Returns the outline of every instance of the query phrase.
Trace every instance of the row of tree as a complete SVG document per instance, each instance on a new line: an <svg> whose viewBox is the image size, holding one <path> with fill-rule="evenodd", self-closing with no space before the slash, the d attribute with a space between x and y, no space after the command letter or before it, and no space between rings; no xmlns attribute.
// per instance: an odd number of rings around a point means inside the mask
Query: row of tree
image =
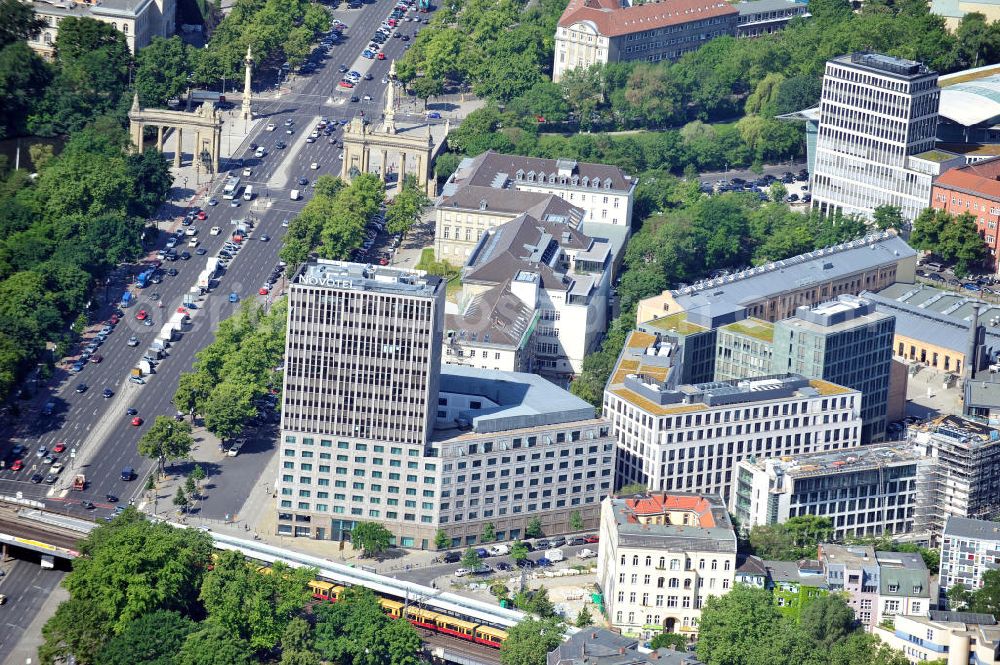
<svg viewBox="0 0 1000 665"><path fill-rule="evenodd" d="M956 216L942 210L927 207L914 221L910 244L919 249L934 253L946 262L951 264L956 275L961 277L982 269L984 262L990 258L989 249L980 233L976 223L976 217L968 212Z"/></svg>
<svg viewBox="0 0 1000 665"><path fill-rule="evenodd" d="M857 626L853 611L839 595L833 594L812 599L803 607L798 621L782 615L775 605L770 591L739 584L724 595L710 597L703 607L698 627L697 657L707 665L753 665L766 663L770 665L906 665L908 661L904 654L881 643L878 638Z"/></svg>
<svg viewBox="0 0 1000 665"><path fill-rule="evenodd" d="M382 612L375 595L364 589L350 589L337 605L315 606L311 622L305 612L310 597L309 582L315 578L315 569L287 567L280 562L260 571L237 552L213 552L211 537L207 533L151 523L131 507L110 524L98 527L81 544L80 553L64 583L70 595L43 628L44 643L38 652L43 665L65 662L70 655L81 665L250 665L265 662L287 665L320 665L321 661L345 665L418 665L421 641L408 622L391 620Z"/></svg>
<svg viewBox="0 0 1000 665"><path fill-rule="evenodd" d="M641 221L642 227L632 238L626 250L625 265L618 291L621 305L621 314L611 325L600 350L586 357L581 375L570 385L572 392L596 405L601 405L604 387L629 332L634 328L636 306L639 300L680 284L707 277L712 269L735 269L782 259L863 235L867 229L864 222L853 217L824 218L815 213L803 214L792 210L784 203L762 202L752 194L732 193L708 197L699 193L697 181L681 181L662 171L641 174L633 216Z"/></svg>
<svg viewBox="0 0 1000 665"><path fill-rule="evenodd" d="M267 394L278 394L281 384L286 325L287 301L280 298L268 308L246 301L236 314L220 324L214 341L196 354L193 371L182 373L173 400L176 407L183 413L203 416L206 429L225 441L238 437L252 419L258 415L257 402Z"/></svg>
<svg viewBox="0 0 1000 665"><path fill-rule="evenodd" d="M281 258L289 264L289 275L314 252L323 258L343 260L348 258L353 250L361 247L366 226L385 201L385 187L379 176L369 173L359 173L348 186L339 178L324 175L316 179L312 198L291 222L280 253ZM420 203L417 207L421 211L424 204ZM412 201L412 195L407 195L407 200ZM404 203L404 208L410 204Z"/></svg>

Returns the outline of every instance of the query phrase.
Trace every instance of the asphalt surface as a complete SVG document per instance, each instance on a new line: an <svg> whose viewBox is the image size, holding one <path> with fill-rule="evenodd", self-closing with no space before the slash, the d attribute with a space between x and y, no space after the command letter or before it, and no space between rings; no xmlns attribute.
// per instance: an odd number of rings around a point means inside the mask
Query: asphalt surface
<svg viewBox="0 0 1000 665"><path fill-rule="evenodd" d="M257 293L276 264L284 230L281 220L293 218L311 196L311 187L296 184L301 176L312 182L320 174L340 175L339 148L322 135L313 144L305 141L320 117L348 120L364 111L366 119L379 120L389 62L401 56L407 43L391 37L385 44L386 61L370 60L360 57L378 26L388 17L396 0L378 0L358 10L340 9L332 14L348 25L341 42L335 45L314 74L298 78L276 99L261 99L254 104L256 116L262 118L234 156L223 164L236 176L249 167L253 173L241 183L254 185L256 199L232 208L220 193L225 174L215 180L210 195L218 199L218 206L204 206L208 219L194 222L200 244L208 253L186 261L164 262L162 269L176 268L180 273L141 290L127 283L143 266L125 266L112 278L103 296L114 304L128 287L137 298L97 353L103 357L101 364L88 363L78 375L59 370L48 392L35 398L31 404L43 403L49 394L57 406L50 417L35 409L25 409L11 442L27 446L22 470L0 469L0 493L45 501L47 507L84 517L107 517L115 506L104 498L110 493L125 503L140 494L154 463L139 456L135 444L157 415L174 415L172 400L180 373L191 369L196 352L209 344L220 321L232 315L240 305L228 301L232 292L242 301L252 297L267 305L276 294L261 296ZM183 302L209 258L217 254L233 228L230 221L249 217L256 220L255 229L211 292L192 311L192 325L173 345L143 386L126 380L168 318ZM208 479L216 494L226 494L234 505L241 505L268 459L269 454L242 455L224 460ZM61 441L68 449L58 457L66 466L55 485L31 483L34 472L48 473L48 466L37 453L42 446L50 450ZM337 91L341 63L362 74L370 71L373 81L360 81L352 91ZM75 473L85 473L88 487L81 492L68 489ZM177 220L163 226L155 246L164 247L168 229L180 228ZM423 24L409 20L396 29L410 36ZM138 476L130 483L120 479L123 467L134 467ZM135 408L144 424L131 426L126 409ZM135 318L140 309L146 310L154 324L148 327ZM262 146L267 154L261 160L253 156L252 143ZM304 198L294 202L288 197L292 188L301 190ZM370 95L373 101L350 103L350 96ZM136 347L126 345L132 334L141 340ZM221 235L209 235L212 226L220 226ZM80 394L74 388L84 382L89 388ZM96 506L89 510L80 505L84 499ZM101 394L107 387L115 393L108 399ZM405 116L402 121L422 121L421 117ZM291 119L292 134L286 133L285 121ZM288 144L283 150L275 146L280 140ZM425 17L411 11L406 16ZM267 132L269 121L277 127Z"/></svg>
<svg viewBox="0 0 1000 665"><path fill-rule="evenodd" d="M393 569L391 565L387 568L384 564L377 567L379 573L400 579L430 586L433 581L443 576L452 575L458 568L462 567L461 563L447 564L439 564L421 566L412 566ZM495 575L501 575L514 576L519 575L522 569L516 567L513 561L509 555L484 558L482 562L492 568ZM582 563L577 556L582 549L589 549L597 553L598 543L573 546L564 545L556 548L562 550L565 560L554 565L554 569ZM529 553L528 558L536 562L544 556L544 551L534 551ZM511 570L507 571L497 570L497 564L502 562L511 566ZM455 580L475 581L477 576L466 576ZM456 549L459 554L464 553L464 549ZM523 569L527 572L538 569Z"/></svg>
<svg viewBox="0 0 1000 665"><path fill-rule="evenodd" d="M7 595L7 602L0 606L0 662L4 662L15 647L29 626L42 605L62 580L66 573L59 569L42 569L37 560L32 561L28 560L15 560L3 566L6 573L0 580L0 594Z"/></svg>

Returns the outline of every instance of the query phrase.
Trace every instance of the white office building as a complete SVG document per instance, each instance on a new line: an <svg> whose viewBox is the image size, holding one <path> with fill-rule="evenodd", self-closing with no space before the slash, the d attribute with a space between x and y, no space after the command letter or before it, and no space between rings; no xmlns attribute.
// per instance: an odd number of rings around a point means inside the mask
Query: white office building
<svg viewBox="0 0 1000 665"><path fill-rule="evenodd" d="M915 157L935 147L940 92L937 83L938 75L921 63L876 53L858 52L826 62L819 109L820 117L814 170L811 177L813 207L827 214L858 214L870 218L875 208L884 204L898 205L906 219L913 220L930 202L932 180L937 168Z"/></svg>
<svg viewBox="0 0 1000 665"><path fill-rule="evenodd" d="M604 392L604 416L611 421L618 446L616 481L619 486L639 482L654 491L678 491L719 494L729 503L735 484L737 462L750 457L797 455L832 450L859 445L861 392L821 380L812 380L792 374L766 376L755 379L691 384L680 383L681 365L677 345L658 335L632 331Z"/></svg>

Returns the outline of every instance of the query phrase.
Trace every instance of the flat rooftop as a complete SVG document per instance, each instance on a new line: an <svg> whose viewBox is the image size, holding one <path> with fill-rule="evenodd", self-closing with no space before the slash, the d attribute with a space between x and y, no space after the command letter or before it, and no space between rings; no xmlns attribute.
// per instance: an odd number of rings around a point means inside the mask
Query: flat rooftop
<svg viewBox="0 0 1000 665"><path fill-rule="evenodd" d="M540 376L528 373L510 372L456 365L443 364L441 368L439 395L446 400L450 395L480 397L491 402L478 409L462 409L457 414L457 419L437 422L434 432L434 441L442 441L470 432L478 434L498 432L533 427L541 427L594 419L595 414L593 406Z"/></svg>
<svg viewBox="0 0 1000 665"><path fill-rule="evenodd" d="M783 326L793 327L824 335L835 334L861 326L871 325L891 317L891 314L878 311L874 301L851 295L840 295L837 300L824 302L812 307L800 306L793 317L782 321Z"/></svg>
<svg viewBox="0 0 1000 665"><path fill-rule="evenodd" d="M862 446L834 451L821 452L776 458L758 458L753 461L747 460L743 461L761 470L769 468L781 470L785 475L795 478L828 475L877 468L925 459L914 446L896 445Z"/></svg>
<svg viewBox="0 0 1000 665"><path fill-rule="evenodd" d="M300 286L324 286L332 289L390 293L394 294L430 297L443 288L444 284L440 277L429 275L424 271L395 268L348 262L319 259L303 265L296 277L294 283Z"/></svg>
<svg viewBox="0 0 1000 665"><path fill-rule="evenodd" d="M857 52L834 59L840 64L847 65L900 79L909 81L932 75L936 76L936 72L919 62L875 52Z"/></svg>
<svg viewBox="0 0 1000 665"><path fill-rule="evenodd" d="M608 498L617 527L619 546L642 547L682 551L736 552L736 537L724 502L720 496L673 492L669 493L654 493L626 498Z"/></svg>

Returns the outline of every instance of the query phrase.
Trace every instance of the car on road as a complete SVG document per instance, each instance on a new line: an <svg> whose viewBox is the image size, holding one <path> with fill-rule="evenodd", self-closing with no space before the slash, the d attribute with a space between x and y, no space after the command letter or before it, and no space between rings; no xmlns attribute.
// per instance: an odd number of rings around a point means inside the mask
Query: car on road
<svg viewBox="0 0 1000 665"><path fill-rule="evenodd" d="M266 131L272 132L275 131L276 127L275 123L271 122L270 122L265 127Z"/></svg>
<svg viewBox="0 0 1000 665"><path fill-rule="evenodd" d="M555 548L564 546L566 543L566 538L559 536L554 538L550 542L550 547Z"/></svg>
<svg viewBox="0 0 1000 665"><path fill-rule="evenodd" d="M175 268L169 268L166 272L167 275L173 277L177 276L179 274L177 269Z"/></svg>
<svg viewBox="0 0 1000 665"><path fill-rule="evenodd" d="M195 254L199 255L204 255L207 253L207 249L203 247L199 247L195 250Z"/></svg>
<svg viewBox="0 0 1000 665"><path fill-rule="evenodd" d="M239 296L236 292L231 292L229 295L229 302L231 303L235 303L239 301Z"/></svg>
<svg viewBox="0 0 1000 665"><path fill-rule="evenodd" d="M373 78L371 74L369 73L365 73L363 77L364 80L367 81L371 81Z"/></svg>
<svg viewBox="0 0 1000 665"><path fill-rule="evenodd" d="M531 558L526 558L516 562L516 566L520 568L534 568L536 564Z"/></svg>
<svg viewBox="0 0 1000 665"><path fill-rule="evenodd" d="M76 386L75 392L80 393L84 393L88 389L88 385L85 383L81 383Z"/></svg>
<svg viewBox="0 0 1000 665"><path fill-rule="evenodd" d="M290 222L288 218L284 218L281 225L282 227L286 228L288 227Z"/></svg>
<svg viewBox="0 0 1000 665"><path fill-rule="evenodd" d="M599 542L599 536L595 534L591 534L583 537L585 544L593 544Z"/></svg>
<svg viewBox="0 0 1000 665"><path fill-rule="evenodd" d="M597 556L597 552L587 548L584 548L578 553L578 557L582 559L592 558Z"/></svg>
<svg viewBox="0 0 1000 665"><path fill-rule="evenodd" d="M440 119L442 115L438 112L434 111L426 113L426 117L429 119Z"/></svg>
<svg viewBox="0 0 1000 665"><path fill-rule="evenodd" d="M275 144L275 148L280 150L281 149L287 148L287 144L283 141L277 141Z"/></svg>
<svg viewBox="0 0 1000 665"><path fill-rule="evenodd" d="M190 252L186 251L181 252L179 256L180 259L185 261L190 260L191 256Z"/></svg>
<svg viewBox="0 0 1000 665"><path fill-rule="evenodd" d="M496 569L502 571L508 571L512 570L512 565L508 563L504 562L498 562L496 565Z"/></svg>
<svg viewBox="0 0 1000 665"><path fill-rule="evenodd" d="M23 459L16 459L11 466L12 471L18 471L22 469L24 465Z"/></svg>
<svg viewBox="0 0 1000 665"><path fill-rule="evenodd" d="M303 186L307 185L309 181L304 177L300 177L297 179L297 183L302 186Z"/></svg>
<svg viewBox="0 0 1000 665"><path fill-rule="evenodd" d="M142 377L136 376L130 376L129 378L129 382L136 384L143 385L147 382Z"/></svg>
<svg viewBox="0 0 1000 665"><path fill-rule="evenodd" d="M53 473L49 473L44 477L44 482L51 485L56 483L58 479L58 475Z"/></svg>
<svg viewBox="0 0 1000 665"><path fill-rule="evenodd" d="M587 544L583 537L573 537L566 540L566 545L571 546L577 546Z"/></svg>
<svg viewBox="0 0 1000 665"><path fill-rule="evenodd" d="M40 473L34 473L30 478L30 482L37 484L41 483L44 479L44 475Z"/></svg>
<svg viewBox="0 0 1000 665"><path fill-rule="evenodd" d="M140 342L139 338L138 337L133 335L129 339L127 343L128 346L133 347L138 346Z"/></svg>
<svg viewBox="0 0 1000 665"><path fill-rule="evenodd" d="M204 211L200 211L196 214L196 218L201 221L204 221L207 217L206 213ZM248 168L247 171L249 170Z"/></svg>
<svg viewBox="0 0 1000 665"><path fill-rule="evenodd" d="M360 99L356 96L351 96L350 98L350 102L355 103L357 103L359 100Z"/></svg>
<svg viewBox="0 0 1000 665"><path fill-rule="evenodd" d="M114 391L113 390L109 388L105 388L103 392L102 393L103 398L107 399L113 397L114 393Z"/></svg>
<svg viewBox="0 0 1000 665"><path fill-rule="evenodd" d="M350 71L349 67L346 65L342 65L338 68L338 72L342 73L346 73Z"/></svg>
<svg viewBox="0 0 1000 665"><path fill-rule="evenodd" d="M213 207L218 205L218 200L214 198L211 198L207 201L207 205L212 206L214 206Z"/></svg>
<svg viewBox="0 0 1000 665"><path fill-rule="evenodd" d="M145 320L148 316L148 314L146 310L139 310L136 315L136 319L140 321Z"/></svg>
<svg viewBox="0 0 1000 665"><path fill-rule="evenodd" d="M373 101L372 100L372 96L367 94L363 96L363 100L367 102Z"/></svg>
<svg viewBox="0 0 1000 665"><path fill-rule="evenodd" d="M308 136L305 140L306 143L315 143L316 139L310 136L309 138Z"/></svg>
<svg viewBox="0 0 1000 665"><path fill-rule="evenodd" d="M222 229L218 226L212 226L210 230L210 235L211 235L215 236L220 234Z"/></svg>
<svg viewBox="0 0 1000 665"><path fill-rule="evenodd" d="M467 576L473 574L474 570L467 568L461 567L456 569L454 573L455 577L462 577Z"/></svg>
<svg viewBox="0 0 1000 665"><path fill-rule="evenodd" d="M63 442L58 442L53 448L53 453L60 454L66 450L66 444Z"/></svg>
<svg viewBox="0 0 1000 665"><path fill-rule="evenodd" d="M131 425L137 427L142 425L143 424L143 420L140 416L136 416L131 419Z"/></svg>
<svg viewBox="0 0 1000 665"><path fill-rule="evenodd" d="M65 467L61 462L55 461L57 462L52 463L50 467L50 473L57 474L61 472Z"/></svg>
<svg viewBox="0 0 1000 665"><path fill-rule="evenodd" d="M462 557L460 553L453 551L447 552L442 556L442 561L446 563L456 563L460 561Z"/></svg>
<svg viewBox="0 0 1000 665"><path fill-rule="evenodd" d="M94 503L88 500L84 500L80 503L81 507L87 510L91 510L95 509L95 507Z"/></svg>
<svg viewBox="0 0 1000 665"><path fill-rule="evenodd" d="M310 165L310 169L313 170L318 170L319 166L320 165L316 162L312 162Z"/></svg>
<svg viewBox="0 0 1000 665"><path fill-rule="evenodd" d="M264 234L260 236L259 240L262 242L267 242L270 240L270 236L266 234Z"/></svg>
<svg viewBox="0 0 1000 665"><path fill-rule="evenodd" d="M126 412L128 416L134 416L138 415L138 410L133 407L129 407Z"/></svg>
<svg viewBox="0 0 1000 665"><path fill-rule="evenodd" d="M545 557L541 557L534 563L540 567L548 567L553 565L553 561Z"/></svg>
<svg viewBox="0 0 1000 665"><path fill-rule="evenodd" d="M378 52L377 59L380 60L385 60L386 58L385 54L381 52L379 54Z"/></svg>

